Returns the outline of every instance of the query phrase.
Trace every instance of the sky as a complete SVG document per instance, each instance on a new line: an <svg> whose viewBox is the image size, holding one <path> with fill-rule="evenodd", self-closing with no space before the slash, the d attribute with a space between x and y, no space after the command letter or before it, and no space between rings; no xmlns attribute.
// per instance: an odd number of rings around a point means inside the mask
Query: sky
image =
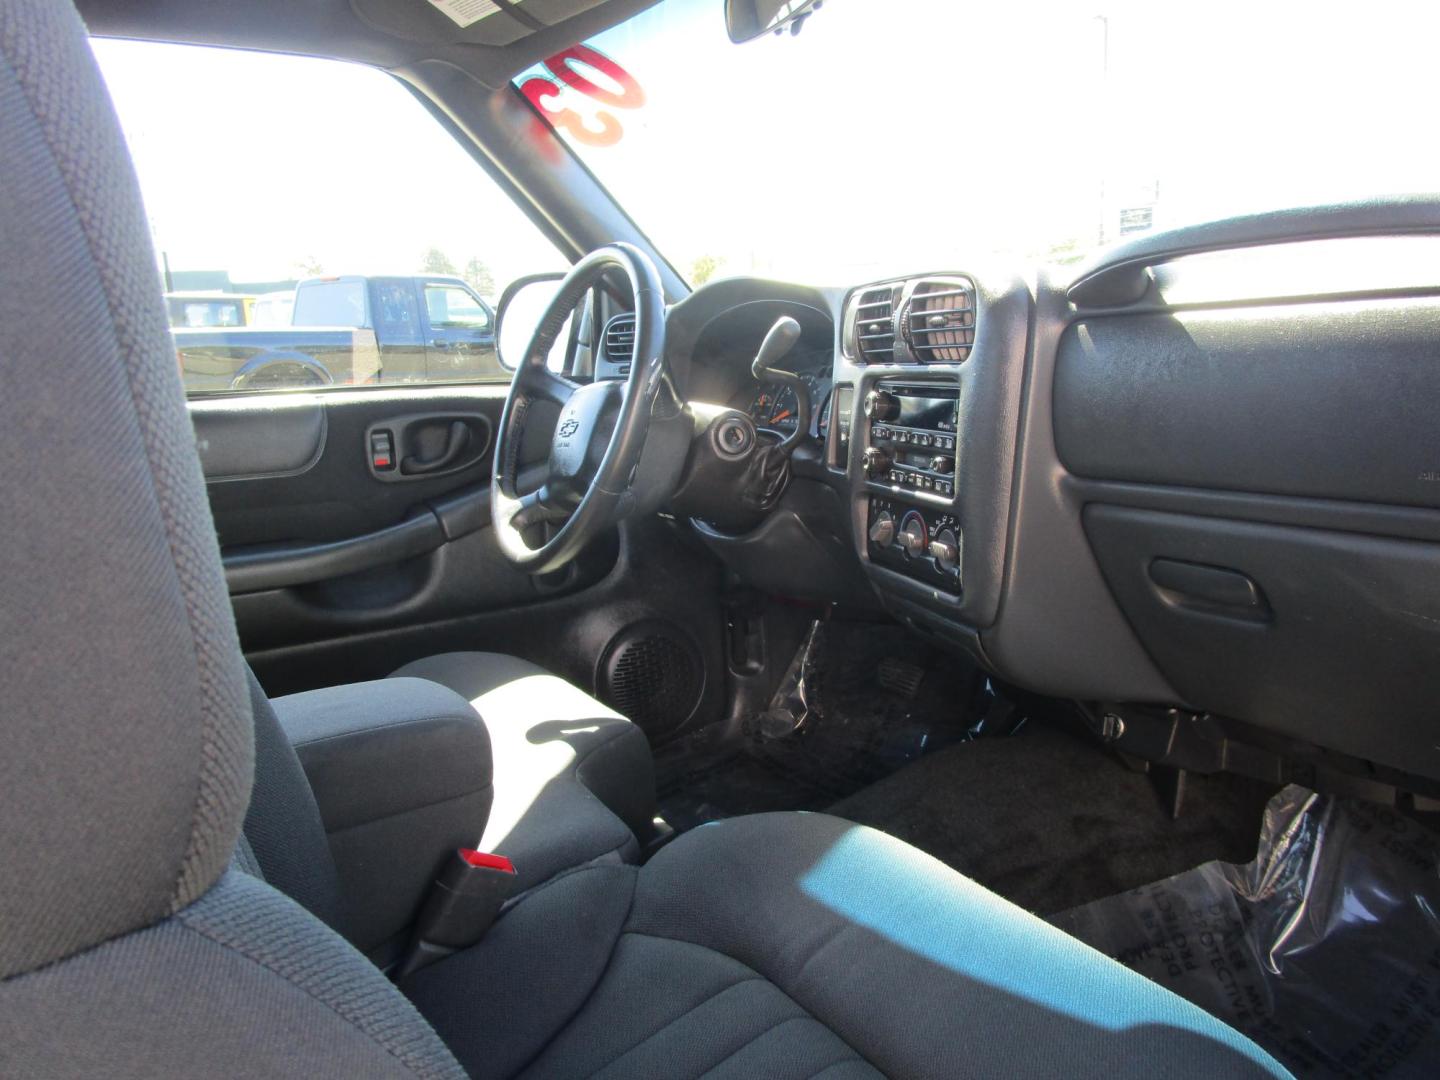
<svg viewBox="0 0 1440 1080"><path fill-rule="evenodd" d="M721 273L757 272L820 284L849 284L893 274L1070 259L1116 236L1120 209L1147 206L1160 226L1273 207L1440 188L1440 141L1432 138L1440 3L1375 1L1361 8L1256 0L971 3L964 0L830 0L798 33L732 46L724 32L720 0L668 0L593 42L625 68L645 94L641 108L613 108L559 87L541 103L590 117L606 107L621 127L614 145L576 149L684 276L702 257L718 261ZM132 147L158 244L178 269L229 269L235 279L289 276L298 261L315 258L330 272L414 271L427 247L440 246L458 267L474 254L490 263L499 284L520 273L558 267L559 256L410 96L385 74L331 62L119 42L95 46ZM577 68L605 89L620 90L601 73Z"/></svg>

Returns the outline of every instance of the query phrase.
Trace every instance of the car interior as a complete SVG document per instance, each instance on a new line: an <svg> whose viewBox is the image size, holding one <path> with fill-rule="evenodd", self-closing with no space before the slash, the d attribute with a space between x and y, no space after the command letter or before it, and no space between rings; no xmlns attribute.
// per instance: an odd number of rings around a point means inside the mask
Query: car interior
<svg viewBox="0 0 1440 1080"><path fill-rule="evenodd" d="M1083 186L1105 222L1074 251L1041 235L1060 210L1029 194L1031 162L1008 153L1062 122L1000 100L1007 85L968 72L959 42L994 31L980 5L938 4L908 15L848 0L0 0L0 444L8 461L0 574L0 1077L493 1077L1430 1076L1440 1063L1440 263L1440 194L1398 193L1337 165L1345 198L1284 203L1257 162L1223 170L1256 205L1193 220L1165 215L1205 188ZM991 180L903 156L931 138L844 113L835 146L809 63L839 69L888 117L916 105L946 161L983 162ZM297 281L357 282L355 324L290 324ZM954 99L857 75L859 41L924 66ZM1121 101L1135 16L1086 13ZM407 340L426 284L462 297L450 338ZM1120 118L1076 91L1063 123L1103 158ZM226 325L171 325L177 296L234 296ZM1009 185L1014 202L966 211L971 250L926 220ZM1383 56L1368 71L1395 124L1421 104L1386 88ZM1012 226L1045 240L1017 261L991 240ZM365 281L388 283L385 338L364 306ZM1420 176L1440 163L1413 131L1403 150ZM287 314L236 327L259 295ZM787 107L758 121L744 110L774 92ZM246 70L227 100L206 87Z"/></svg>

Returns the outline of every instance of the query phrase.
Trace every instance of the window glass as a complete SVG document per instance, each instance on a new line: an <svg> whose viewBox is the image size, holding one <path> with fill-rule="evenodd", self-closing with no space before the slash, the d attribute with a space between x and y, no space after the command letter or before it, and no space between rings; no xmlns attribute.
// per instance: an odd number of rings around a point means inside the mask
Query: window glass
<svg viewBox="0 0 1440 1080"><path fill-rule="evenodd" d="M309 327L321 326L360 327L366 325L366 282L361 279L329 281L305 281L296 291L291 323L296 326Z"/></svg>
<svg viewBox="0 0 1440 1080"><path fill-rule="evenodd" d="M717 276L751 274L847 286L895 275L989 265L1072 264L1126 236L1235 214L1435 189L1440 172L1440 142L1422 133L1435 92L1440 3L1382 0L1343 9L1343 18L1300 0L1175 2L1153 0L965 2L961 0L831 0L798 27L735 46L725 32L720 0L663 0L584 44L564 49L514 81L693 286Z"/></svg>
<svg viewBox="0 0 1440 1080"><path fill-rule="evenodd" d="M494 356L492 315L476 297L492 304L507 281L525 274L569 268L559 252L398 80L379 70L337 61L159 43L95 40L93 48L111 93L139 176L185 384L190 394L297 388L373 386L423 382L506 381L510 376ZM423 282L452 274L458 285L425 288ZM448 349L437 348L433 329L449 336ZM463 193L463 197L436 199L435 192ZM401 133L377 143L376 132Z"/></svg>
<svg viewBox="0 0 1440 1080"><path fill-rule="evenodd" d="M457 287L427 285L425 289L426 303L431 325L440 328L485 330L490 327L491 321L489 314L468 291Z"/></svg>

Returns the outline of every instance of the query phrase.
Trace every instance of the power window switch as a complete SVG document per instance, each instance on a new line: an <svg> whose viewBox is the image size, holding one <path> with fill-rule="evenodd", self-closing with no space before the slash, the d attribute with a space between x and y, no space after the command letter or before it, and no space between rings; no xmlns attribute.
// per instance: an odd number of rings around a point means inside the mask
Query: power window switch
<svg viewBox="0 0 1440 1080"><path fill-rule="evenodd" d="M390 431L375 431L370 434L369 456L372 468L377 471L388 471L394 468L393 440Z"/></svg>

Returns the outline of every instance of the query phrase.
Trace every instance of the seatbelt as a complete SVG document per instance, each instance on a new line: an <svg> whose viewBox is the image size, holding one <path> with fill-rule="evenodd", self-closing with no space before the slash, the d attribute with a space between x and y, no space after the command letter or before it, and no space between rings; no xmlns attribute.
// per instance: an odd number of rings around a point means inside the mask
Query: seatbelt
<svg viewBox="0 0 1440 1080"><path fill-rule="evenodd" d="M456 850L437 876L416 921L412 942L403 960L394 971L394 978L398 981L447 956L473 945L482 938L514 891L517 880L515 869L509 858L466 848Z"/></svg>

